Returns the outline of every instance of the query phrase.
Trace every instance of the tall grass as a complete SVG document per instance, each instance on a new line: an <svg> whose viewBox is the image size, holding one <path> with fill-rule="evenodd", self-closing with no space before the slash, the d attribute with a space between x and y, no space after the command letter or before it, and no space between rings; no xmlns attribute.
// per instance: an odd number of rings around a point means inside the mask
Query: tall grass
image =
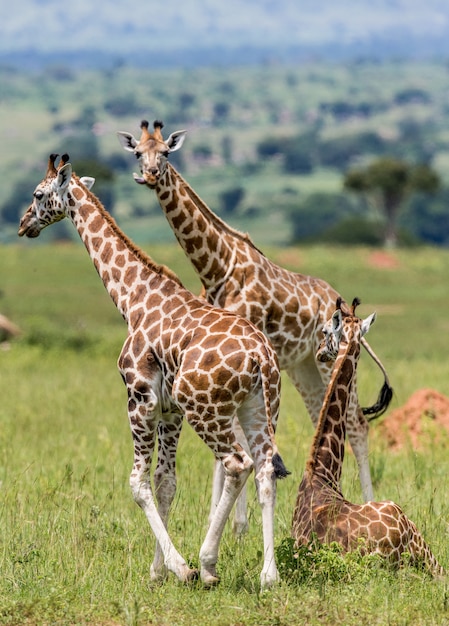
<svg viewBox="0 0 449 626"><path fill-rule="evenodd" d="M148 576L155 543L145 517L132 500L127 483L132 461L131 438L127 421L125 392L115 362L127 331L81 246L52 246L33 243L0 248L1 286L0 310L22 328L22 337L0 352L0 624L156 624L160 625L209 624L440 624L449 623L447 582L432 580L414 569L397 571L325 551L304 566L305 574L295 578L285 574L279 587L263 595L258 588L262 546L260 513L251 480L249 501L251 523L248 535L237 541L226 527L219 558L220 586L207 592L199 584L187 588L171 576L164 584L152 584ZM449 252L431 250L395 251L396 268L388 269L372 266L372 250L308 249L268 250L270 256L289 268L327 278L349 301L356 295L362 298L361 315L378 310L378 319L367 338L388 369L395 392L393 408L402 404L414 390L428 385L449 396L449 361L447 357ZM371 434L371 464L377 499L393 498L419 526L442 564L449 567L448 526L449 517L447 441L417 452L409 447L398 453L388 451L374 422ZM171 536L184 557L197 566L199 548L205 533L211 488L212 455L188 427L184 428L178 456L178 489L170 523ZM276 541L283 566L293 507L313 431L301 400L285 376L277 438L281 453L293 475L278 484ZM165 246L148 249L154 258L171 266L191 289L198 292L198 282L179 248ZM359 386L362 405L374 401L382 376L364 354L359 367ZM354 501L361 501L355 457L348 452L343 475L343 492Z"/></svg>

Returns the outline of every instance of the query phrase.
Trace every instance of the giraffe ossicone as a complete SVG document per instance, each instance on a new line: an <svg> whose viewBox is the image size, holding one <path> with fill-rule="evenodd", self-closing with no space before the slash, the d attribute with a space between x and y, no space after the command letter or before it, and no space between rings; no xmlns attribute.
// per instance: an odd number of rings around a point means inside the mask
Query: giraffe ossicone
<svg viewBox="0 0 449 626"><path fill-rule="evenodd" d="M35 189L31 205L22 218L18 232L19 236L37 237L43 228L66 217L74 224L107 290L128 326L128 333L117 363L128 393L128 416L134 444L134 460L130 481L133 497L145 513L156 539L156 552L150 570L152 578L162 578L171 570L182 582L198 577L198 571L190 567L175 547L167 530L169 512L176 490L175 458L184 417L224 467L224 487L199 553L201 579L207 587L218 582L216 567L221 536L235 500L253 468L261 507L264 551L261 585L264 589L276 583L278 576L274 555L274 515L276 480L288 474L278 452L274 434L279 412L280 375L276 354L267 338L249 321L233 313L215 308L185 289L176 275L166 267L157 264L127 238L91 191L93 178L79 178L74 174L66 154L56 168L56 155L51 155L45 177ZM238 440L233 428L233 419L239 419L249 454ZM158 455L153 479L155 495L151 484L151 471L157 435Z"/></svg>
<svg viewBox="0 0 449 626"><path fill-rule="evenodd" d="M134 175L136 181L154 190L169 223L183 250L192 263L202 283L205 297L213 305L233 311L250 320L269 338L277 353L281 369L285 370L303 399L312 422L316 425L332 368L329 363L319 362L316 358L321 329L331 316L339 294L324 280L287 270L270 261L253 243L249 237L232 228L213 212L168 161L169 153L180 148L184 140L186 131L177 131L164 140L161 133L162 123L156 120L153 134L148 129L148 121L142 121L140 139L127 132L117 132L122 147L137 157L141 172ZM385 410L387 401L391 396L391 389L385 369L364 338L362 344L382 370L385 380L383 397L374 405L362 410L358 403L357 385L353 384L348 415L348 437L357 461L363 497L365 501L374 499L368 456L368 421L376 418ZM246 528L245 504L240 503L238 527ZM213 501L217 501L222 478L219 474L221 467L217 466L216 490ZM349 312L349 306L343 301L342 308Z"/></svg>
<svg viewBox="0 0 449 626"><path fill-rule="evenodd" d="M356 316L355 309L360 301L354 300L350 314L345 314L341 309L341 303L337 302L336 310L324 328L324 337L318 351L318 358L334 362L332 374L325 396L303 477L299 487L292 522L292 535L297 546L306 545L314 539L326 544L337 542L345 552L358 550L363 554L378 554L393 564L401 564L404 554L409 555L408 563L422 566L431 574L437 576L443 575L444 571L415 525L403 512L399 506L391 501L377 502L371 501L360 505L351 503L343 497L340 485L341 473L344 457L347 413L351 387L355 379L362 338L376 319L375 313L363 320Z"/></svg>

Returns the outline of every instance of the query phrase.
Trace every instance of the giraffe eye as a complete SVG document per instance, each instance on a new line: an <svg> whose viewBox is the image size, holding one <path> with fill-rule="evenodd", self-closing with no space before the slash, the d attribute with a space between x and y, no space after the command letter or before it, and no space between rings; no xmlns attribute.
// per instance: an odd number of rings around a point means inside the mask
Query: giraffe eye
<svg viewBox="0 0 449 626"><path fill-rule="evenodd" d="M139 159L141 158L142 154L141 152L136 151L135 154L136 158Z"/></svg>
<svg viewBox="0 0 449 626"><path fill-rule="evenodd" d="M38 190L39 191L35 191L33 195L38 200L42 200L43 196L44 198L44 193L42 191Z"/></svg>

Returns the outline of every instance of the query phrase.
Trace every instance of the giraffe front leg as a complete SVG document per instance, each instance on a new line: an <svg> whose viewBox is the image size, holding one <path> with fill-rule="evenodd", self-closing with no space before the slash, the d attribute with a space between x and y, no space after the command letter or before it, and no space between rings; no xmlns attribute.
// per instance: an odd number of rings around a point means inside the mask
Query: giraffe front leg
<svg viewBox="0 0 449 626"><path fill-rule="evenodd" d="M354 379L351 390L347 418L347 436L357 462L363 499L365 502L374 501L374 494L369 463L369 448L368 443L369 425L359 405L358 400L356 379Z"/></svg>
<svg viewBox="0 0 449 626"><path fill-rule="evenodd" d="M170 419L166 419L158 424L158 436L159 448L158 461L154 476L154 482L158 511L166 529L170 510L176 491L176 453L182 426L182 416L173 413ZM159 542L156 542L156 546L154 558L150 570L150 575L152 580L163 580L167 575L168 571L164 561L164 556Z"/></svg>

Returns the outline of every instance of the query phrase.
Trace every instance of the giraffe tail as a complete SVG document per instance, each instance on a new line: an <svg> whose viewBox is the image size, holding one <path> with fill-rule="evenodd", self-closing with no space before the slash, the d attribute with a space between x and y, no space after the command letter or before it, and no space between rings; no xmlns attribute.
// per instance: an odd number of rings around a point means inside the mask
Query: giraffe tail
<svg viewBox="0 0 449 626"><path fill-rule="evenodd" d="M277 479L281 479L291 474L290 470L287 470L281 457L277 451L273 456L272 460L273 468L273 473L272 477Z"/></svg>
<svg viewBox="0 0 449 626"><path fill-rule="evenodd" d="M393 397L393 389L390 384L388 375L383 365L366 340L362 337L361 342L368 353L381 370L384 376L384 383L380 391L376 403L369 407L363 407L362 410L363 414L369 416L368 421L376 419L385 413Z"/></svg>
<svg viewBox="0 0 449 626"><path fill-rule="evenodd" d="M270 388L271 386L271 371L269 355L267 351L265 351L266 358L263 362L259 361L263 392L265 403L265 407L267 419L267 425L273 449L272 463L273 467L272 479L282 479L292 473L287 470L283 461L279 453L275 439L275 429L273 423L273 417Z"/></svg>

